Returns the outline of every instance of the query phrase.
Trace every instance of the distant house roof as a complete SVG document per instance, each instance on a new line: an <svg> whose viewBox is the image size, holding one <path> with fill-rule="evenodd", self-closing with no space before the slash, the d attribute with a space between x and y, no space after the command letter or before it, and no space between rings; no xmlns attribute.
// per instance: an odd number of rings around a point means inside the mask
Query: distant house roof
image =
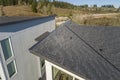
<svg viewBox="0 0 120 80"><path fill-rule="evenodd" d="M100 26L102 27L84 26L80 26L71 21L67 21L66 23L62 25L57 29L53 32L46 38L32 47L30 50L35 55L44 57L47 60L69 71L79 76L89 80L119 80L120 78L120 27L108 27Z"/></svg>
<svg viewBox="0 0 120 80"><path fill-rule="evenodd" d="M39 17L20 17L22 16L18 17L17 16L9 17L5 17L7 16L0 17L0 26L5 25L17 23L27 21L40 19L52 17L55 17L55 15L51 15L53 16L49 16Z"/></svg>

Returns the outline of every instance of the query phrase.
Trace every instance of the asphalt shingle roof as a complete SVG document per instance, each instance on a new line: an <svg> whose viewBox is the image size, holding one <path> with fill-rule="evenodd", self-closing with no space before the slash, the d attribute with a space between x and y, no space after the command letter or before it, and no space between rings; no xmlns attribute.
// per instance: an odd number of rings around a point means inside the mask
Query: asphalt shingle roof
<svg viewBox="0 0 120 80"><path fill-rule="evenodd" d="M54 31L46 38L42 41L33 46L30 50L35 55L44 57L47 60L69 71L79 76L89 80L119 80L120 78L120 36L120 27L108 27L100 26L102 27L84 26L80 26L71 21L67 21L67 22Z"/></svg>

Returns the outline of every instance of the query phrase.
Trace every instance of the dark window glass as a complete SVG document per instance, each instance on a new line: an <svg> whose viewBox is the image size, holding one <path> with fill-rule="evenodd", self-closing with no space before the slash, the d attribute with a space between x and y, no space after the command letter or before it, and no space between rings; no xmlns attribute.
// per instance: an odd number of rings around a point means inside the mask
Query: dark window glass
<svg viewBox="0 0 120 80"><path fill-rule="evenodd" d="M5 60L9 59L12 55L12 52L10 46L9 39L4 39L6 40L1 41L1 44L3 52L5 59Z"/></svg>
<svg viewBox="0 0 120 80"><path fill-rule="evenodd" d="M13 61L11 62L7 65L8 73L9 73L9 77L11 77L16 73L15 66L15 65Z"/></svg>

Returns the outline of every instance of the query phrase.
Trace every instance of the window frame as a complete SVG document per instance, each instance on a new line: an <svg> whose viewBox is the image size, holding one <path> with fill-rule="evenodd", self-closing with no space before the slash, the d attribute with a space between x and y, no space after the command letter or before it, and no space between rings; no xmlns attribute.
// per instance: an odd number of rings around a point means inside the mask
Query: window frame
<svg viewBox="0 0 120 80"><path fill-rule="evenodd" d="M4 58L5 61L9 62L9 60L10 60L14 57L12 45L10 38L7 38L0 41L0 45L2 41L6 40L10 41L9 42L10 47L11 55L8 59L5 59L4 52L3 51L2 44L1 46Z"/></svg>
<svg viewBox="0 0 120 80"><path fill-rule="evenodd" d="M1 50L0 48L1 52L1 56L3 60L3 63L5 64L3 64L5 68L5 72L9 80L10 79L11 79L18 73L17 68L15 57L13 47L12 46L11 37L7 38L6 38L2 40L0 40L0 46ZM8 39L10 47L11 53L12 56L5 60L5 58L4 53L2 48L1 41L5 40ZM10 78L9 73L7 66L7 65L11 63L13 60L15 71L15 72Z"/></svg>
<svg viewBox="0 0 120 80"><path fill-rule="evenodd" d="M6 65L7 66L12 62L13 62L15 70L15 73L11 76L9 75L8 66L7 69L9 77L10 78L14 77L17 73L17 69L15 60L12 60L11 62Z"/></svg>

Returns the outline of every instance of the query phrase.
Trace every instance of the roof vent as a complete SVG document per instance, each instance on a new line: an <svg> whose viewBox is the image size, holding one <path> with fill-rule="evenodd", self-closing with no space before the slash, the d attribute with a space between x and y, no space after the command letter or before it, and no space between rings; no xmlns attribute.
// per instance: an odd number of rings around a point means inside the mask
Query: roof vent
<svg viewBox="0 0 120 80"><path fill-rule="evenodd" d="M100 52L104 51L102 50L104 49L99 49Z"/></svg>
<svg viewBox="0 0 120 80"><path fill-rule="evenodd" d="M72 40L72 37L70 37L70 40Z"/></svg>

